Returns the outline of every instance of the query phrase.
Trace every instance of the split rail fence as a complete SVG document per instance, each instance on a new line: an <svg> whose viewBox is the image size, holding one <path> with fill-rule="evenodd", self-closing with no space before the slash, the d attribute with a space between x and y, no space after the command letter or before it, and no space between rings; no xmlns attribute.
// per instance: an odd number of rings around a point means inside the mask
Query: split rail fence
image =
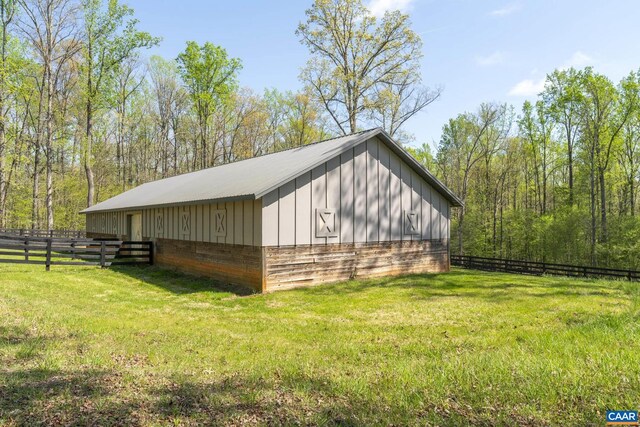
<svg viewBox="0 0 640 427"><path fill-rule="evenodd" d="M24 236L5 234L0 234L0 263L29 264L44 265L48 272L52 265L93 266L108 267L114 265L130 265L153 264L153 242L139 241L96 240L87 238L57 238Z"/></svg>
<svg viewBox="0 0 640 427"><path fill-rule="evenodd" d="M451 255L451 263L452 265L471 269L533 275L557 275L573 277L604 278L612 278L625 279L631 281L635 281L640 280L640 271L632 270L617 269L549 263L515 260L470 256Z"/></svg>
<svg viewBox="0 0 640 427"><path fill-rule="evenodd" d="M70 230L54 230L32 229L27 229L23 228L19 229L4 229L0 228L0 235L20 236L31 237L57 238L70 239L79 239L86 238L86 231Z"/></svg>

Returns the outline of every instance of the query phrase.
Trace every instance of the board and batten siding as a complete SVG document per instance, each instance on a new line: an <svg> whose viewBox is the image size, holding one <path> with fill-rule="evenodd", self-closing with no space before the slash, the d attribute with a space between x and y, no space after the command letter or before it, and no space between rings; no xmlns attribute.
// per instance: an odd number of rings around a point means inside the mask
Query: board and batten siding
<svg viewBox="0 0 640 427"><path fill-rule="evenodd" d="M262 246L261 220L261 200L245 200L242 201L174 206L124 211L89 213L86 218L88 232L121 236L127 236L127 215L140 213L142 217L143 239L165 239L253 246ZM226 218L225 233L216 232L214 215L216 210L224 210ZM183 225L188 221L188 227Z"/></svg>
<svg viewBox="0 0 640 427"><path fill-rule="evenodd" d="M262 246L279 246L358 243L369 243L393 241L440 240L449 238L450 203L383 143L376 138L372 138L274 190L263 197L262 210ZM330 209L334 211L337 235L333 237L316 237L316 209ZM419 217L418 234L404 234L404 211L414 211Z"/></svg>

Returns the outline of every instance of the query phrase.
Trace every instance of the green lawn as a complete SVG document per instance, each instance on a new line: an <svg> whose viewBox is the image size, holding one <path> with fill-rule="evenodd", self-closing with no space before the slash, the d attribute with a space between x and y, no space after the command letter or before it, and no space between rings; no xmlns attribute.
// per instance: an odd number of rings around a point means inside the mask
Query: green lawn
<svg viewBox="0 0 640 427"><path fill-rule="evenodd" d="M101 269L85 267L55 267L48 273L36 266L0 265L0 424L187 425L191 424L272 425L290 424L351 425L373 424L396 425L603 425L606 409L637 409L640 402L640 284L560 278L541 278L457 270L446 274L351 282L263 295L239 296L203 280L150 268Z"/></svg>

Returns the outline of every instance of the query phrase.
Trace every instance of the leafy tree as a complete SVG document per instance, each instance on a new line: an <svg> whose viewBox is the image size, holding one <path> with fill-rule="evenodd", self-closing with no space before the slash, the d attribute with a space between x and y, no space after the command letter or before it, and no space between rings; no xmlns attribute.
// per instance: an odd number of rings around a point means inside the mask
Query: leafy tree
<svg viewBox="0 0 640 427"><path fill-rule="evenodd" d="M210 153L209 143L211 122L212 116L216 109L226 102L237 87L237 74L241 69L241 61L236 58L229 58L225 49L208 42L201 46L195 42L189 41L185 50L177 58L179 72L189 93L198 123L198 143L194 147L194 162L193 167L207 167L213 164L217 158L215 143ZM200 164L195 163L199 157Z"/></svg>
<svg viewBox="0 0 640 427"><path fill-rule="evenodd" d="M149 33L137 30L138 21L132 18L133 10L115 0L108 0L104 5L102 0L82 0L82 9L84 16L84 30L82 48L82 74L84 79L85 129L85 138L84 165L88 187L87 194L87 206L92 206L94 202L95 186L92 166L93 132L94 116L97 111L107 106L113 89L114 80L119 68L125 60L136 54L139 49L151 47L159 43L160 39L152 37Z"/></svg>
<svg viewBox="0 0 640 427"><path fill-rule="evenodd" d="M557 70L547 76L545 87L542 97L555 123L562 127L567 153L568 177L569 204L574 204L574 156L575 146L582 125L580 111L579 111L582 100L582 93L580 87L580 73L571 67L569 70Z"/></svg>
<svg viewBox="0 0 640 427"><path fill-rule="evenodd" d="M356 132L359 128L358 124L371 115L391 133L395 134L405 121L437 98L439 92L434 93L418 88L420 81L419 61L422 56L422 43L420 38L410 27L409 17L397 11L386 13L380 20L372 16L360 0L315 0L312 7L306 11L307 20L299 25L296 33L312 55L301 75L302 80L324 108L339 131L344 134Z"/></svg>
<svg viewBox="0 0 640 427"><path fill-rule="evenodd" d="M9 34L9 26L12 22L14 18L16 9L16 0L0 0L0 228L3 228L5 224L5 207L7 191L6 172L5 160L6 152L6 116L7 112L6 101L8 95L7 76L12 71L9 62L8 52Z"/></svg>

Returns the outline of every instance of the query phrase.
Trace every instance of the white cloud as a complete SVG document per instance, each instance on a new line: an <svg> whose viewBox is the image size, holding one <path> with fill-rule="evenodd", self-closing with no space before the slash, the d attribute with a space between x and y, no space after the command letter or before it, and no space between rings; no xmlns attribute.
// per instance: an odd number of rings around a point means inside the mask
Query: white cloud
<svg viewBox="0 0 640 427"><path fill-rule="evenodd" d="M531 97L538 94L544 90L546 76L539 79L535 78L524 79L511 88L507 95L511 96ZM595 61L591 56L581 51L576 51L573 55L557 68L561 70L565 70L572 67L578 68L582 68L589 65L592 65ZM534 69L531 74L535 76L538 74L538 70Z"/></svg>
<svg viewBox="0 0 640 427"><path fill-rule="evenodd" d="M523 80L515 85L508 93L509 96L520 96L525 97L534 96L538 94L544 90L545 78L542 78L538 80L531 79L527 79Z"/></svg>
<svg viewBox="0 0 640 427"><path fill-rule="evenodd" d="M586 54L581 51L576 51L559 69L565 70L572 67L577 68L582 68L589 65L593 64L594 61L592 57Z"/></svg>
<svg viewBox="0 0 640 427"><path fill-rule="evenodd" d="M409 9L414 0L371 0L367 7L372 15L378 17L383 16L385 12L389 11L398 10L405 12Z"/></svg>
<svg viewBox="0 0 640 427"><path fill-rule="evenodd" d="M521 3L516 2L515 3L511 3L499 9L494 10L489 13L489 15L499 17L506 16L511 14L521 9L522 7Z"/></svg>
<svg viewBox="0 0 640 427"><path fill-rule="evenodd" d="M487 56L476 56L476 63L481 66L490 66L497 65L503 63L505 59L505 56L501 51L497 51Z"/></svg>

